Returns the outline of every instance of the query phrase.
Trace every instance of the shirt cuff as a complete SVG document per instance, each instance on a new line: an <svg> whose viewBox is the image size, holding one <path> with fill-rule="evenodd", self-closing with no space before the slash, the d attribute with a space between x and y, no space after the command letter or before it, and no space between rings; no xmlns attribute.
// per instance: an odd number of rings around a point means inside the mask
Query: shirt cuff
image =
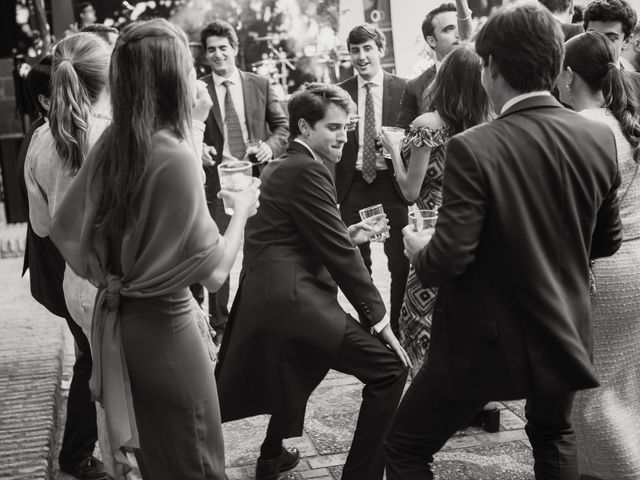
<svg viewBox="0 0 640 480"><path fill-rule="evenodd" d="M377 332L375 333L379 333L390 323L390 319L389 316L385 314L385 315L382 320L377 323L373 325L373 329Z"/></svg>

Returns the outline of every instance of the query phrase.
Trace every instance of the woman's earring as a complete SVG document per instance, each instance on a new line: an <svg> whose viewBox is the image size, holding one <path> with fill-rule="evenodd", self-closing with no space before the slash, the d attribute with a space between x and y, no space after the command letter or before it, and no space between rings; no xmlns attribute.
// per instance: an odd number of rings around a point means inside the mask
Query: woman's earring
<svg viewBox="0 0 640 480"><path fill-rule="evenodd" d="M571 87L570 83L567 83L566 86L568 96L570 104L573 105L573 100Z"/></svg>

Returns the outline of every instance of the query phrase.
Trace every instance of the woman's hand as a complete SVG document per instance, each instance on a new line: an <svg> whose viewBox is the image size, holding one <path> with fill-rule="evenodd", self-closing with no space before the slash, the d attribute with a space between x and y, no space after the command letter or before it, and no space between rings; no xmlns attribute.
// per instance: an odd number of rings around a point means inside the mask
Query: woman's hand
<svg viewBox="0 0 640 480"><path fill-rule="evenodd" d="M372 237L389 231L389 222L385 213L384 218L377 221L375 227L366 223L366 219L360 222L349 226L348 231L350 239L353 245L358 245L364 243L369 242Z"/></svg>
<svg viewBox="0 0 640 480"><path fill-rule="evenodd" d="M401 145L403 140L402 136L390 133L383 128L380 133L379 137L383 147L387 152L391 153L396 152L399 156L401 149Z"/></svg>
<svg viewBox="0 0 640 480"><path fill-rule="evenodd" d="M223 199L227 207L232 208L234 212L233 216L243 216L248 218L256 214L259 206L259 198L260 192L259 188L261 181L256 178L252 178L252 183L246 188L240 191L235 192L226 190L222 190L218 193L218 197Z"/></svg>
<svg viewBox="0 0 640 480"><path fill-rule="evenodd" d="M198 121L205 122L213 105L213 102L209 94L206 83L198 80L195 87L195 98L192 107L192 118Z"/></svg>
<svg viewBox="0 0 640 480"><path fill-rule="evenodd" d="M400 344L397 338L391 329L389 322L380 333L381 336L385 342L396 354L400 359L405 366L411 368L413 367L412 363L406 351Z"/></svg>

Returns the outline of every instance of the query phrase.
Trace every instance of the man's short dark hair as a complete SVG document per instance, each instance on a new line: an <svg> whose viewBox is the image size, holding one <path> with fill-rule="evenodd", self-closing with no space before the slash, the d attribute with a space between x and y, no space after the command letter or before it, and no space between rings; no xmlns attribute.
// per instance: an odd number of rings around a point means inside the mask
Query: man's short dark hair
<svg viewBox="0 0 640 480"><path fill-rule="evenodd" d="M587 30L590 21L612 22L620 22L625 39L633 32L637 22L637 15L635 9L625 0L595 0L588 4L583 13L584 30Z"/></svg>
<svg viewBox="0 0 640 480"><path fill-rule="evenodd" d="M235 49L237 49L239 44L238 37L236 32L232 25L225 21L217 19L207 25L202 31L200 37L202 46L206 51L206 41L208 37L216 36L219 37L226 37L229 41L230 45Z"/></svg>
<svg viewBox="0 0 640 480"><path fill-rule="evenodd" d="M384 49L386 45L386 38L383 32L379 28L372 24L364 24L354 27L349 33L347 39L347 46L349 49L352 44L356 44L356 45L364 43L370 40L374 40L379 49Z"/></svg>
<svg viewBox="0 0 640 480"><path fill-rule="evenodd" d="M429 36L434 36L435 31L434 30L433 19L439 14L447 12L457 12L456 7L454 3L444 3L439 6L428 13L422 23L421 27L423 36L425 39Z"/></svg>
<svg viewBox="0 0 640 480"><path fill-rule="evenodd" d="M98 36L104 40L108 43L110 43L109 34L113 34L118 35L119 31L117 28L99 23L93 23L95 24L88 25L81 28L80 32L92 33Z"/></svg>
<svg viewBox="0 0 640 480"><path fill-rule="evenodd" d="M336 85L317 83L307 83L302 86L301 89L294 93L288 101L288 109L290 121L290 134L292 139L301 134L298 123L300 119L305 119L311 127L324 117L329 106L333 104L342 109L349 114L354 110L354 103L348 93L344 90Z"/></svg>
<svg viewBox="0 0 640 480"><path fill-rule="evenodd" d="M564 36L559 24L547 9L538 4L527 4L501 9L488 19L478 33L476 41L476 50L486 67L491 56L501 75L512 88L521 92L527 92L549 90L554 86L561 67L564 48Z"/></svg>
<svg viewBox="0 0 640 480"><path fill-rule="evenodd" d="M38 98L41 95L50 98L51 94L52 59L52 55L46 55L40 59L40 61L33 66L27 75L26 80L27 89L31 98L32 102L36 107L38 111L43 117L47 117L47 111L40 102Z"/></svg>
<svg viewBox="0 0 640 480"><path fill-rule="evenodd" d="M84 13L85 10L89 7L93 7L92 3L87 1L83 1L76 3L76 5L75 12L77 21L80 21L80 15Z"/></svg>
<svg viewBox="0 0 640 480"><path fill-rule="evenodd" d="M539 0L541 4L545 6L551 12L556 14L561 13L567 11L572 1L573 0Z"/></svg>

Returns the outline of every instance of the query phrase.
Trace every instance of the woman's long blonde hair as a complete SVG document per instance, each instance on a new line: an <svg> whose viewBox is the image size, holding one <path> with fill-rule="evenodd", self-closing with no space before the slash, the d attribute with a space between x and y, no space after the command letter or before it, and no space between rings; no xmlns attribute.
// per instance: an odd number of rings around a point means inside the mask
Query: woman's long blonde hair
<svg viewBox="0 0 640 480"><path fill-rule="evenodd" d="M53 58L53 73L51 83L51 97L50 122L51 132L55 140L56 148L62 162L63 169L71 175L75 175L84 161L88 151L88 128L92 107L108 83L110 52L107 44L97 36L89 33L78 33L62 40L55 47Z"/></svg>

